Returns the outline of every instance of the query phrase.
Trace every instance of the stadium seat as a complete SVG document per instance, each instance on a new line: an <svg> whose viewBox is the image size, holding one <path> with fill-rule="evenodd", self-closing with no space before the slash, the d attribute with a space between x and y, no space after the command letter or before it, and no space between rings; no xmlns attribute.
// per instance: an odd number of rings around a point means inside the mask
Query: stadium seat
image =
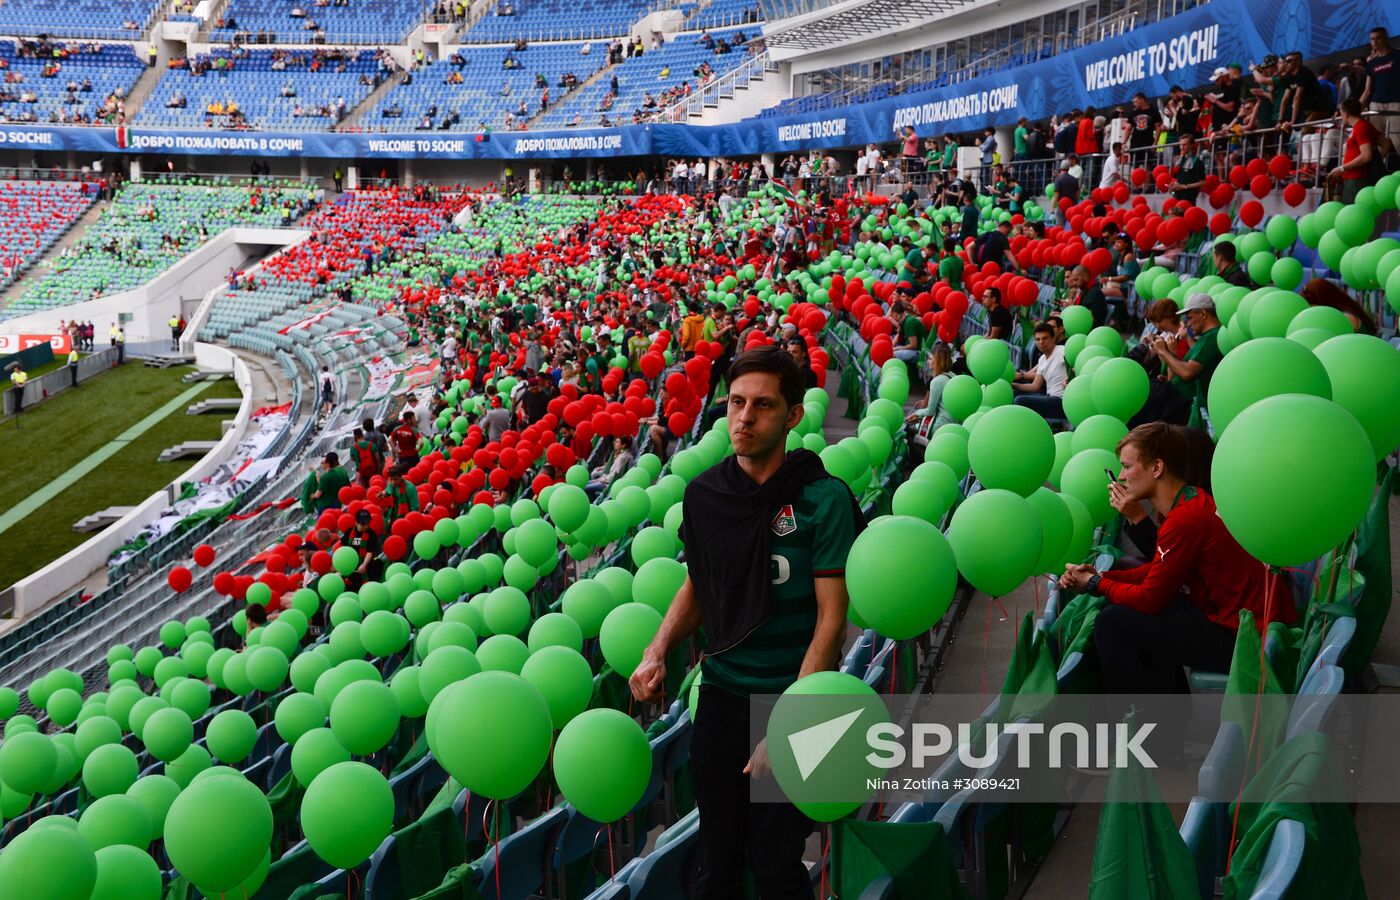
<svg viewBox="0 0 1400 900"><path fill-rule="evenodd" d="M551 868L552 855L560 833L568 817L566 805L559 805L542 814L520 830L500 840L482 859L479 873L478 890L486 900L524 900L532 894L544 883Z"/></svg>
<svg viewBox="0 0 1400 900"><path fill-rule="evenodd" d="M1289 896L1305 850L1306 834L1302 823L1288 819L1282 819L1275 825L1267 854L1250 900L1283 900Z"/></svg>

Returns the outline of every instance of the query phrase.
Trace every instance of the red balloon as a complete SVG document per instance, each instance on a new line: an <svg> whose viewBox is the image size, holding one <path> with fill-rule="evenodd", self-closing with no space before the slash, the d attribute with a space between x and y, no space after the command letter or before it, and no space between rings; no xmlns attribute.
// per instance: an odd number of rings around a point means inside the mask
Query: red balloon
<svg viewBox="0 0 1400 900"><path fill-rule="evenodd" d="M201 567L207 567L215 561L216 557L216 553L213 547L207 544L201 544L194 549L193 556L194 562Z"/></svg>
<svg viewBox="0 0 1400 900"><path fill-rule="evenodd" d="M1281 180L1289 176L1293 170L1293 162L1286 154L1278 154L1271 158L1268 163L1268 172L1276 179Z"/></svg>
<svg viewBox="0 0 1400 900"><path fill-rule="evenodd" d="M1302 184L1294 182L1285 187L1282 193L1284 201L1288 206L1296 208L1302 204L1306 199L1307 194L1306 189Z"/></svg>
<svg viewBox="0 0 1400 900"><path fill-rule="evenodd" d="M328 574L332 567L332 556L327 550L317 550L312 556L310 563L312 571L320 575Z"/></svg>
<svg viewBox="0 0 1400 900"><path fill-rule="evenodd" d="M192 584L193 578L191 571L187 568L183 566L175 566L170 572L167 579L169 587L177 593L181 593L188 589Z"/></svg>
<svg viewBox="0 0 1400 900"><path fill-rule="evenodd" d="M499 468L492 471L488 479L491 487L497 490L503 490L510 484L510 477L509 473Z"/></svg>
<svg viewBox="0 0 1400 900"><path fill-rule="evenodd" d="M1227 213L1219 212L1210 217L1209 226L1211 233L1217 236L1229 232L1231 228L1231 218Z"/></svg>
<svg viewBox="0 0 1400 900"><path fill-rule="evenodd" d="M1250 200L1241 206L1239 212L1239 217L1242 223L1251 228L1255 227L1262 221L1264 214L1263 205L1256 200Z"/></svg>
<svg viewBox="0 0 1400 900"><path fill-rule="evenodd" d="M690 417L682 412L675 412L670 415L667 420L668 427L673 434L678 437L682 436L688 432L693 423Z"/></svg>
<svg viewBox="0 0 1400 900"><path fill-rule="evenodd" d="M1273 183L1271 178L1266 174L1260 174L1254 176L1251 180L1249 186L1250 192L1256 197L1261 199L1267 196L1273 190Z"/></svg>
<svg viewBox="0 0 1400 900"><path fill-rule="evenodd" d="M220 572L215 575L213 581L214 590L220 594L228 596L232 595L236 584L235 577L232 573L226 572Z"/></svg>
<svg viewBox="0 0 1400 900"><path fill-rule="evenodd" d="M1241 166L1233 166L1228 175L1229 183L1237 189L1244 189L1248 184L1250 176L1245 167Z"/></svg>
<svg viewBox="0 0 1400 900"><path fill-rule="evenodd" d="M1223 183L1210 193L1209 198L1211 205L1216 209L1222 209L1227 206L1233 201L1235 194L1235 189L1230 183Z"/></svg>
<svg viewBox="0 0 1400 900"><path fill-rule="evenodd" d="M1147 183L1148 177L1148 173L1143 167L1136 167L1131 170L1130 178L1134 187L1141 187Z"/></svg>
<svg viewBox="0 0 1400 900"><path fill-rule="evenodd" d="M392 561L397 561L403 558L407 552L407 543L404 538L394 534L384 539L383 546L383 551L386 557Z"/></svg>

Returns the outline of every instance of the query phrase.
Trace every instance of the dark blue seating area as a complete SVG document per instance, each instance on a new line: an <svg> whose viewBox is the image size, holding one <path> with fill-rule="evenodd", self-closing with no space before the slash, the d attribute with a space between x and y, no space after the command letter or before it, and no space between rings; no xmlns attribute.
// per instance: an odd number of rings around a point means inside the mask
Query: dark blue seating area
<svg viewBox="0 0 1400 900"><path fill-rule="evenodd" d="M140 38L150 23L159 5L151 0L41 0L0 3L0 35L48 35L61 38L114 39L134 40Z"/></svg>
<svg viewBox="0 0 1400 900"><path fill-rule="evenodd" d="M94 52L77 52L57 58L20 57L11 46L0 52L0 62L4 75L0 88L0 117L7 121L29 121L42 123L71 122L91 122L100 118L108 97L115 91L125 98L145 67L128 45L103 45ZM45 70L53 71L51 77L44 77Z"/></svg>
<svg viewBox="0 0 1400 900"><path fill-rule="evenodd" d="M761 23L764 18L761 6L754 0L713 0L705 8L691 14L687 22L687 27L693 29L708 29L723 28Z"/></svg>
<svg viewBox="0 0 1400 900"><path fill-rule="evenodd" d="M520 0L508 5L502 0L495 13L488 14L461 36L463 41L475 43L512 42L523 37L526 41L558 40L593 40L625 34L630 25L646 15L651 5L645 0ZM508 8L512 11L509 15L499 14ZM594 48L597 53L604 48Z"/></svg>
<svg viewBox="0 0 1400 900"><path fill-rule="evenodd" d="M319 6L311 0L231 0L224 12L224 27L216 27L213 33L214 41L233 41L236 35L258 35L265 32L271 36L267 43L306 44L315 42L373 44L402 42L433 4L409 0L352 0L339 4L333 0L329 5ZM303 16L293 16L294 11L303 12ZM314 23L318 28L307 27Z"/></svg>
<svg viewBox="0 0 1400 900"><path fill-rule="evenodd" d="M273 69L278 51L247 51L233 60L233 65L225 70L211 69L198 76L187 69L166 70L136 119L144 127L203 128L207 118L218 127L235 127L237 123L226 113L209 113L210 104L235 102L248 127L296 130L329 130L338 120L335 110L343 98L345 114L356 107L373 90L374 78L380 66L375 54L367 49L349 51L345 60L325 60L314 72L311 67L313 51L290 51L282 70ZM179 94L186 100L183 109L166 105ZM294 92L292 96L283 96L284 87Z"/></svg>

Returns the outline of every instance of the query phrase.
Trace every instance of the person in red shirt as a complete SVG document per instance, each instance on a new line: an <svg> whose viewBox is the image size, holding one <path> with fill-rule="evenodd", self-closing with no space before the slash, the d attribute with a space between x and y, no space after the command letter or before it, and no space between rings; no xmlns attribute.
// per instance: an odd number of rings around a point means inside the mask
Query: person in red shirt
<svg viewBox="0 0 1400 900"><path fill-rule="evenodd" d="M1348 98L1339 105L1345 127L1351 130L1345 144L1342 164L1331 171L1329 177L1341 180L1342 200L1346 203L1354 202L1361 188L1373 183L1372 175L1372 163L1377 156L1379 145L1379 133L1371 123L1361 116L1360 101L1354 98Z"/></svg>
<svg viewBox="0 0 1400 900"><path fill-rule="evenodd" d="M1155 421L1133 429L1117 446L1122 471L1111 487L1116 499L1148 500L1161 516L1154 557L1138 567L1098 573L1092 565L1069 565L1060 580L1061 588L1103 596L1109 601L1094 623L1094 640L1104 684L1117 694L1166 694L1188 692L1184 667L1216 672L1229 671L1242 609L1250 609L1261 631L1266 620L1290 623L1296 617L1293 600L1282 579L1270 575L1263 564L1250 556L1227 530L1209 493L1186 482L1184 474L1190 470L1190 443L1185 428Z"/></svg>
<svg viewBox="0 0 1400 900"><path fill-rule="evenodd" d="M418 463L420 458L418 452L420 435L416 427L415 414L411 411L405 410L402 415L401 423L390 434L390 440L393 446L396 464L406 472Z"/></svg>

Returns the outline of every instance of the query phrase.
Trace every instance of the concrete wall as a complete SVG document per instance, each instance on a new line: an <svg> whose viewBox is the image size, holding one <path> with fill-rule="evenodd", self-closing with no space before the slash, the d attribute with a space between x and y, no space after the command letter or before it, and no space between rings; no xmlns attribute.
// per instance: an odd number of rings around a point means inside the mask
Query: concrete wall
<svg viewBox="0 0 1400 900"><path fill-rule="evenodd" d="M118 314L129 313L132 317L125 327L128 343L170 339L168 321L172 314L178 315L182 308L181 301L203 299L210 290L225 281L229 268L240 265L252 248L269 246L279 248L306 238L308 231L297 229L234 227L220 233L149 282L135 289L8 320L5 330L16 333L45 333L56 328L60 320L92 320L99 339L104 338L110 325L117 321Z"/></svg>
<svg viewBox="0 0 1400 900"><path fill-rule="evenodd" d="M253 408L251 376L246 364L227 348L201 343L196 346L196 359L203 366L217 371L232 372L242 394L242 401L232 426L213 449L164 489L154 494L121 519L78 547L14 585L14 617L23 619L58 598L69 595L75 587L86 581L92 573L104 569L111 554L159 517L162 510L178 496L179 483L196 481L207 477L230 456L245 434Z"/></svg>

